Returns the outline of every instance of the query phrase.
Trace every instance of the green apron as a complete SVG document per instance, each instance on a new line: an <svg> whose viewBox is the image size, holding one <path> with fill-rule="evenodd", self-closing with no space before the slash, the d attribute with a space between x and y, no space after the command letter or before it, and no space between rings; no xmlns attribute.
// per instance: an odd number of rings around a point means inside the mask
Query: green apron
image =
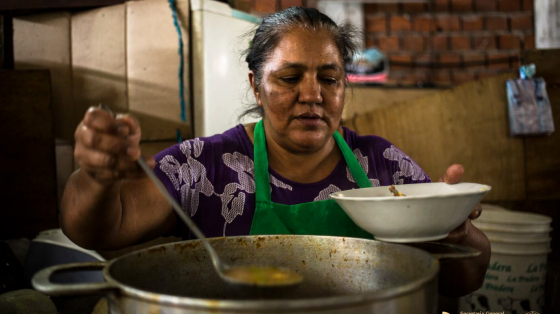
<svg viewBox="0 0 560 314"><path fill-rule="evenodd" d="M262 120L255 126L254 137L254 157L256 192L256 207L249 235L261 235L284 234L343 236L373 239L373 236L356 225L336 202L331 199L292 205L285 205L271 202L271 190L269 181L268 162L265 133ZM371 187L372 185L350 148L339 133L335 131L334 138L342 153L352 175L360 188Z"/></svg>

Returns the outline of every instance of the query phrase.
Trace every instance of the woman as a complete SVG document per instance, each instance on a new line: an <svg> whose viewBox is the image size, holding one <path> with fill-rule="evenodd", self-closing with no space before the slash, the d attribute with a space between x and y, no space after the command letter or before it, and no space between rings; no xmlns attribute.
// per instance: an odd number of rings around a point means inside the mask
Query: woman
<svg viewBox="0 0 560 314"><path fill-rule="evenodd" d="M292 234L339 235L370 238L370 234L357 227L328 196L331 192L362 187L423 182L430 182L429 177L408 156L385 140L374 136L360 136L340 125L345 93L345 75L343 61L356 50L353 31L347 27L339 27L330 19L316 10L293 7L265 18L256 32L246 58L249 65L249 80L258 105L248 112L260 114L263 118L258 124L240 125L219 135L186 141L162 151L150 161L159 178L206 235L210 237L256 234ZM63 198L61 221L64 232L76 243L87 248L117 249L171 233L182 227L168 203L150 180L144 177L135 162L139 155L140 126L132 117L124 115L114 118L105 111L93 108L88 111L76 132L75 157L81 168L69 179ZM484 253L476 259L446 264L442 269L441 291L448 295L461 295L477 289L481 285L489 259L489 244L484 235L467 220L446 241L479 248ZM459 164L449 167L444 178L449 183L458 183L464 171ZM480 214L475 210L472 219Z"/></svg>

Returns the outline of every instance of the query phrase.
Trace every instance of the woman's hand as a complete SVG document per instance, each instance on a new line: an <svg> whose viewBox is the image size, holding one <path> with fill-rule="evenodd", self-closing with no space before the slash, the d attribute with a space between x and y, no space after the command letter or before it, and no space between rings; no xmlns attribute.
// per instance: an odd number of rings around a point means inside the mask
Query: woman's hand
<svg viewBox="0 0 560 314"><path fill-rule="evenodd" d="M486 236L471 223L471 220L477 218L481 215L482 209L481 205L477 204L475 208L463 224L450 232L449 236L442 240L441 242L467 246L475 248L482 252L478 257L469 259L448 261L441 264L439 287L440 294L451 297L455 297L465 295L476 290L482 285L490 258L490 244ZM454 184L459 183L464 172L462 165L454 164L448 168L444 175L438 181L450 184Z"/></svg>
<svg viewBox="0 0 560 314"><path fill-rule="evenodd" d="M139 145L141 134L140 124L134 118L128 115L119 115L115 117L108 111L95 107L91 107L84 116L75 133L75 144L74 157L81 169L97 182L103 185L108 185L124 178L137 178L143 176L143 172L138 166L136 162L140 155ZM153 160L149 161L153 166Z"/></svg>

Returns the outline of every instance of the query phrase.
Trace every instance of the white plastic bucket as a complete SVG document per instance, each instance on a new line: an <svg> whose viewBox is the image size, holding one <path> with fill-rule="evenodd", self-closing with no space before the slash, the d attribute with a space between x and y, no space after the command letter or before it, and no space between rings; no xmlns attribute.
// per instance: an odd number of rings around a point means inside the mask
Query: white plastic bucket
<svg viewBox="0 0 560 314"><path fill-rule="evenodd" d="M506 210L490 210L485 213L483 209L483 214L477 219L472 221L476 227L482 230L499 230L509 232L549 232L552 219L547 216L538 214L512 211Z"/></svg>
<svg viewBox="0 0 560 314"><path fill-rule="evenodd" d="M484 228L480 230L490 239L518 240L536 241L539 240L544 240L549 239L550 235L549 232L552 231L552 227L545 232L534 232L528 231L520 232L515 230L507 229L492 229Z"/></svg>
<svg viewBox="0 0 560 314"><path fill-rule="evenodd" d="M526 313L532 310L542 314L545 304L544 295L548 250L532 254L505 251L503 252L493 250L490 263L483 286L479 290L459 299L459 310L466 312L485 312Z"/></svg>
<svg viewBox="0 0 560 314"><path fill-rule="evenodd" d="M542 240L533 240L521 239L513 240L501 238L489 238L490 241L492 254L495 252L511 252L515 254L538 254L550 251L550 246L551 238L547 238Z"/></svg>

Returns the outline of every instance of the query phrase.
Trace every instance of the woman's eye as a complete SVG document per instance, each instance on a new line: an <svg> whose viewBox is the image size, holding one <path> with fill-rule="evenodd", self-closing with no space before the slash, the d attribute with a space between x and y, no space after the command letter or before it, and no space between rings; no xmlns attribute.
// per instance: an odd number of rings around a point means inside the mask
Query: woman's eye
<svg viewBox="0 0 560 314"><path fill-rule="evenodd" d="M321 80L328 84L333 85L337 83L337 80L335 78L329 77L324 77L326 78L322 78Z"/></svg>
<svg viewBox="0 0 560 314"><path fill-rule="evenodd" d="M300 78L296 76L292 76L288 77L282 77L281 80L287 83L296 83L298 82Z"/></svg>

